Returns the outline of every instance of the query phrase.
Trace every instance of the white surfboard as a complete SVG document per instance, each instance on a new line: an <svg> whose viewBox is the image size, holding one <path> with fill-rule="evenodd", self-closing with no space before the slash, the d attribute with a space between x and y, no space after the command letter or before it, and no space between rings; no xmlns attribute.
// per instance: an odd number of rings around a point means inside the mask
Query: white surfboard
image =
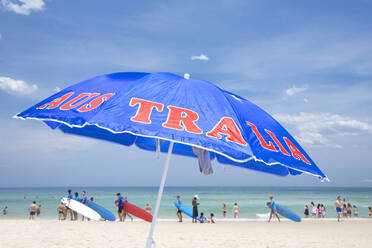
<svg viewBox="0 0 372 248"><path fill-rule="evenodd" d="M101 219L101 217L97 212L85 205L77 201L72 199L70 200L64 197L64 198L61 199L61 201L65 206L90 219L95 220L97 221Z"/></svg>

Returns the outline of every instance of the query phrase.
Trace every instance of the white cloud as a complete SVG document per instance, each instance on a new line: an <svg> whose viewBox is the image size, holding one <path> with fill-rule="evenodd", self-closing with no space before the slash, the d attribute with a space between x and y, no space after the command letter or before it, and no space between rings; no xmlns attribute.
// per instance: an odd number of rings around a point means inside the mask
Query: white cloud
<svg viewBox="0 0 372 248"><path fill-rule="evenodd" d="M42 10L45 4L43 0L1 0L1 4L8 10L12 11L18 14L28 15L33 11L37 11Z"/></svg>
<svg viewBox="0 0 372 248"><path fill-rule="evenodd" d="M368 123L352 119L347 117L329 113L314 113L302 112L297 115L290 115L278 114L273 116L281 123L286 124L293 125L298 133L297 138L300 143L313 146L325 146L338 148L342 147L331 140L332 135L343 136L347 135L372 134L372 125Z"/></svg>
<svg viewBox="0 0 372 248"><path fill-rule="evenodd" d="M303 99L306 104L308 102L308 98L305 98Z"/></svg>
<svg viewBox="0 0 372 248"><path fill-rule="evenodd" d="M209 57L208 57L204 54L203 53L198 56L191 56L191 60L197 60L208 61L209 59Z"/></svg>
<svg viewBox="0 0 372 248"><path fill-rule="evenodd" d="M38 89L37 85L34 84L30 85L24 81L20 80L16 80L8 77L0 77L0 90L2 90L10 94L14 94L23 95L30 94L37 90Z"/></svg>
<svg viewBox="0 0 372 248"><path fill-rule="evenodd" d="M293 96L294 95L305 91L308 90L308 86L300 87L296 87L294 84L292 87L285 90L286 95L291 96Z"/></svg>

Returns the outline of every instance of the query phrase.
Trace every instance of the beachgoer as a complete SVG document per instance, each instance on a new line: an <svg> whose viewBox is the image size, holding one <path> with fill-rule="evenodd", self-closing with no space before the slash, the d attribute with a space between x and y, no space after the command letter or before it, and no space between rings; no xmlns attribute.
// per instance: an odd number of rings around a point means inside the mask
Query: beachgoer
<svg viewBox="0 0 372 248"><path fill-rule="evenodd" d="M30 213L29 218L31 220L33 220L37 210L37 206L35 201L33 201L33 203L29 206L28 211L29 209L29 215Z"/></svg>
<svg viewBox="0 0 372 248"><path fill-rule="evenodd" d="M343 204L343 217L347 218L348 217L347 212L347 205L345 204Z"/></svg>
<svg viewBox="0 0 372 248"><path fill-rule="evenodd" d="M89 201L93 202L94 201L94 197L90 197Z"/></svg>
<svg viewBox="0 0 372 248"><path fill-rule="evenodd" d="M272 195L269 196L270 201L268 205L269 208L271 208L271 210L268 222L270 222L271 219L273 214L277 217L277 218L280 223L280 219L277 212L276 204L274 200L274 196Z"/></svg>
<svg viewBox="0 0 372 248"><path fill-rule="evenodd" d="M356 205L353 205L353 215L354 217L358 217L358 209Z"/></svg>
<svg viewBox="0 0 372 248"><path fill-rule="evenodd" d="M310 217L309 216L309 210L308 205L305 205L304 212L305 219L306 218Z"/></svg>
<svg viewBox="0 0 372 248"><path fill-rule="evenodd" d="M314 203L315 202L311 202L311 211L312 217L316 217L317 213L317 209Z"/></svg>
<svg viewBox="0 0 372 248"><path fill-rule="evenodd" d="M235 218L237 218L239 213L239 208L237 203L234 203L233 211L234 217Z"/></svg>
<svg viewBox="0 0 372 248"><path fill-rule="evenodd" d="M211 213L210 216L210 220L212 224L216 223L215 218L213 213Z"/></svg>
<svg viewBox="0 0 372 248"><path fill-rule="evenodd" d="M182 216L183 218L182 213L182 201L180 200L180 196L177 196L177 200L179 207L178 209L177 207L177 213L176 213L180 223L181 221L182 223Z"/></svg>
<svg viewBox="0 0 372 248"><path fill-rule="evenodd" d="M73 213L73 212L70 208L66 207L67 209L67 213L71 214L70 215L71 221L74 220ZM72 190L70 189L68 189L68 195L67 199L69 200L73 199ZM67 216L66 217L67 219Z"/></svg>
<svg viewBox="0 0 372 248"><path fill-rule="evenodd" d="M318 218L321 218L322 217L322 213L321 204L318 204L317 207Z"/></svg>
<svg viewBox="0 0 372 248"><path fill-rule="evenodd" d="M324 218L326 213L326 207L322 204L321 203L322 217L323 218Z"/></svg>
<svg viewBox="0 0 372 248"><path fill-rule="evenodd" d="M352 217L352 206L349 202L347 205L347 209L346 207L347 211L347 217L350 218Z"/></svg>
<svg viewBox="0 0 372 248"><path fill-rule="evenodd" d="M342 216L342 212L343 204L341 200L341 198L342 197L338 196L336 202L335 200L334 206L338 216L337 215L337 220L340 221Z"/></svg>
<svg viewBox="0 0 372 248"><path fill-rule="evenodd" d="M67 213L67 209L65 205L61 202L59 206L57 207L58 215L58 219L61 220L65 220L66 218Z"/></svg>
<svg viewBox="0 0 372 248"><path fill-rule="evenodd" d="M79 197L78 192L75 192L74 195L74 200L79 202ZM74 221L77 221L78 219L78 213L75 211L73 211Z"/></svg>
<svg viewBox="0 0 372 248"><path fill-rule="evenodd" d="M41 212L41 205L38 205L37 209L36 210L36 215L39 216Z"/></svg>
<svg viewBox="0 0 372 248"><path fill-rule="evenodd" d="M196 219L198 215L198 207L199 203L197 202L198 198L196 194L192 200L193 212L192 222L195 223L197 222Z"/></svg>
<svg viewBox="0 0 372 248"><path fill-rule="evenodd" d="M127 212L123 209L123 217L125 221L126 216L127 216L131 218L131 221L133 221L133 217ZM124 198L124 202L128 203L128 199L126 195Z"/></svg>
<svg viewBox="0 0 372 248"><path fill-rule="evenodd" d="M151 214L152 208L149 204L148 202L145 207L145 211L150 214Z"/></svg>
<svg viewBox="0 0 372 248"><path fill-rule="evenodd" d="M369 217L372 217L372 209L369 205L368 209Z"/></svg>
<svg viewBox="0 0 372 248"><path fill-rule="evenodd" d="M81 203L85 205L87 204L88 198L86 191L82 191L82 196ZM85 217L83 216L82 216L82 220L83 222ZM89 219L88 220L89 222Z"/></svg>
<svg viewBox="0 0 372 248"><path fill-rule="evenodd" d="M117 198L118 213L119 221L124 221L123 216L123 198L120 193L115 194L117 195L118 199Z"/></svg>
<svg viewBox="0 0 372 248"><path fill-rule="evenodd" d="M5 206L2 211L3 211L3 215L7 215L7 211L8 207L6 206Z"/></svg>
<svg viewBox="0 0 372 248"><path fill-rule="evenodd" d="M222 203L222 214L225 219L226 216L226 207L227 209L226 203Z"/></svg>
<svg viewBox="0 0 372 248"><path fill-rule="evenodd" d="M205 223L207 218L205 216L203 212L202 211L199 218L199 222L201 223Z"/></svg>

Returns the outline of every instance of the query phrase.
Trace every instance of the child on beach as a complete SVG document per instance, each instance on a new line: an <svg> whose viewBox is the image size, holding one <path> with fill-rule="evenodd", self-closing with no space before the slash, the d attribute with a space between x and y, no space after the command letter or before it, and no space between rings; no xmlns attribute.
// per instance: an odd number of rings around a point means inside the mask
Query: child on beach
<svg viewBox="0 0 372 248"><path fill-rule="evenodd" d="M237 218L239 213L239 208L237 203L235 203L233 208L234 218Z"/></svg>
<svg viewBox="0 0 372 248"><path fill-rule="evenodd" d="M322 204L321 203L322 217L323 218L324 218L326 213L326 209L324 205Z"/></svg>
<svg viewBox="0 0 372 248"><path fill-rule="evenodd" d="M211 213L210 216L210 220L212 224L216 223L215 218L213 213Z"/></svg>
<svg viewBox="0 0 372 248"><path fill-rule="evenodd" d="M176 213L180 223L181 221L182 223L182 201L180 200L180 196L177 196L177 203L178 201L179 208L177 208L177 213Z"/></svg>
<svg viewBox="0 0 372 248"><path fill-rule="evenodd" d="M271 207L271 210L268 222L270 222L271 219L273 214L277 217L277 218L280 223L280 219L277 212L275 200L274 202L274 196L272 195L269 196L270 201L268 205L267 205L270 209Z"/></svg>
<svg viewBox="0 0 372 248"><path fill-rule="evenodd" d="M322 211L321 206L319 203L317 206L318 219L319 218L323 217L322 216Z"/></svg>
<svg viewBox="0 0 372 248"><path fill-rule="evenodd" d="M199 222L201 223L205 223L206 219L207 219L202 211L201 214L199 218Z"/></svg>
<svg viewBox="0 0 372 248"><path fill-rule="evenodd" d="M222 203L222 214L225 219L226 217L226 207L227 209L226 203Z"/></svg>

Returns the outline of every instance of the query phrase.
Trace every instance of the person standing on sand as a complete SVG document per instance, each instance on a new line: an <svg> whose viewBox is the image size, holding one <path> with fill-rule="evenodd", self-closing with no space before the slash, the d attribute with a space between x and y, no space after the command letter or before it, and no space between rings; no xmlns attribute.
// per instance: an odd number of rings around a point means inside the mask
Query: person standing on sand
<svg viewBox="0 0 372 248"><path fill-rule="evenodd" d="M372 217L372 209L369 205L368 209L369 217Z"/></svg>
<svg viewBox="0 0 372 248"><path fill-rule="evenodd" d="M353 215L354 217L358 217L358 209L356 205L353 205Z"/></svg>
<svg viewBox="0 0 372 248"><path fill-rule="evenodd" d="M309 210L308 205L305 205L304 212L305 219L306 218L310 217L309 216Z"/></svg>
<svg viewBox="0 0 372 248"><path fill-rule="evenodd" d="M118 213L119 221L123 221L123 198L120 193L115 194L117 195L118 199L117 198Z"/></svg>
<svg viewBox="0 0 372 248"><path fill-rule="evenodd" d="M270 201L268 205L269 208L271 208L271 210L268 222L270 222L271 219L273 214L277 217L277 218L280 223L280 219L277 212L276 204L274 200L274 196L272 195L269 196Z"/></svg>
<svg viewBox="0 0 372 248"><path fill-rule="evenodd" d="M73 220L76 221L78 220L78 213L75 211L73 211L73 216L74 216ZM74 195L74 200L79 202L79 199L78 192L75 192Z"/></svg>
<svg viewBox="0 0 372 248"><path fill-rule="evenodd" d="M31 220L33 220L37 210L37 206L35 201L33 201L33 203L29 206L28 211L29 209L29 215L30 213L29 218Z"/></svg>
<svg viewBox="0 0 372 248"><path fill-rule="evenodd" d="M216 221L213 213L211 213L210 216L210 220L212 224L216 223Z"/></svg>
<svg viewBox="0 0 372 248"><path fill-rule="evenodd" d="M338 222L340 221L342 217L342 213L343 203L341 200L341 198L342 197L338 196L336 202L335 200L334 206L338 216L337 218Z"/></svg>
<svg viewBox="0 0 372 248"><path fill-rule="evenodd" d="M198 215L198 207L199 203L197 202L198 198L198 197L199 196L195 195L192 201L193 210L193 214L192 221L193 223L197 223L197 220L196 219Z"/></svg>
<svg viewBox="0 0 372 248"><path fill-rule="evenodd" d="M75 220L74 219L73 216L73 212L70 208L66 207L67 208L66 219L67 217L67 213L71 214L70 215L71 221ZM69 200L73 199L72 190L70 189L68 189L67 193L68 191L68 194L67 199Z"/></svg>
<svg viewBox="0 0 372 248"><path fill-rule="evenodd" d="M133 217L127 212L123 209L123 217L125 222L126 215L127 216L131 218L131 221L133 221ZM128 203L128 199L126 195L124 198L124 202L127 203Z"/></svg>
<svg viewBox="0 0 372 248"><path fill-rule="evenodd" d="M233 209L234 218L237 218L239 213L239 208L237 203L235 203Z"/></svg>
<svg viewBox="0 0 372 248"><path fill-rule="evenodd" d="M177 199L177 200L179 207L178 209L177 207L177 213L176 213L180 223L181 221L182 223L182 200L181 202L180 197L178 194Z"/></svg>
<svg viewBox="0 0 372 248"><path fill-rule="evenodd" d="M88 198L86 191L82 191L82 198L81 203L85 205L87 204ZM84 221L84 216L82 216L82 221ZM89 219L88 220L89 222Z"/></svg>
<svg viewBox="0 0 372 248"><path fill-rule="evenodd" d="M61 202L59 206L57 207L58 215L58 219L61 220L65 220L67 215L67 207Z"/></svg>
<svg viewBox="0 0 372 248"><path fill-rule="evenodd" d="M226 203L222 203L222 214L225 219L226 217L226 207L227 209Z"/></svg>
<svg viewBox="0 0 372 248"><path fill-rule="evenodd" d="M8 207L6 206L5 206L2 211L3 211L3 215L7 215L7 211Z"/></svg>
<svg viewBox="0 0 372 248"><path fill-rule="evenodd" d="M37 209L36 210L36 215L39 216L41 212L41 205L38 205Z"/></svg>
<svg viewBox="0 0 372 248"><path fill-rule="evenodd" d="M151 214L152 208L149 204L148 202L145 207L145 211L150 214Z"/></svg>
<svg viewBox="0 0 372 248"><path fill-rule="evenodd" d="M314 217L315 218L317 214L317 209L314 203L315 202L311 202L311 211L312 217Z"/></svg>

